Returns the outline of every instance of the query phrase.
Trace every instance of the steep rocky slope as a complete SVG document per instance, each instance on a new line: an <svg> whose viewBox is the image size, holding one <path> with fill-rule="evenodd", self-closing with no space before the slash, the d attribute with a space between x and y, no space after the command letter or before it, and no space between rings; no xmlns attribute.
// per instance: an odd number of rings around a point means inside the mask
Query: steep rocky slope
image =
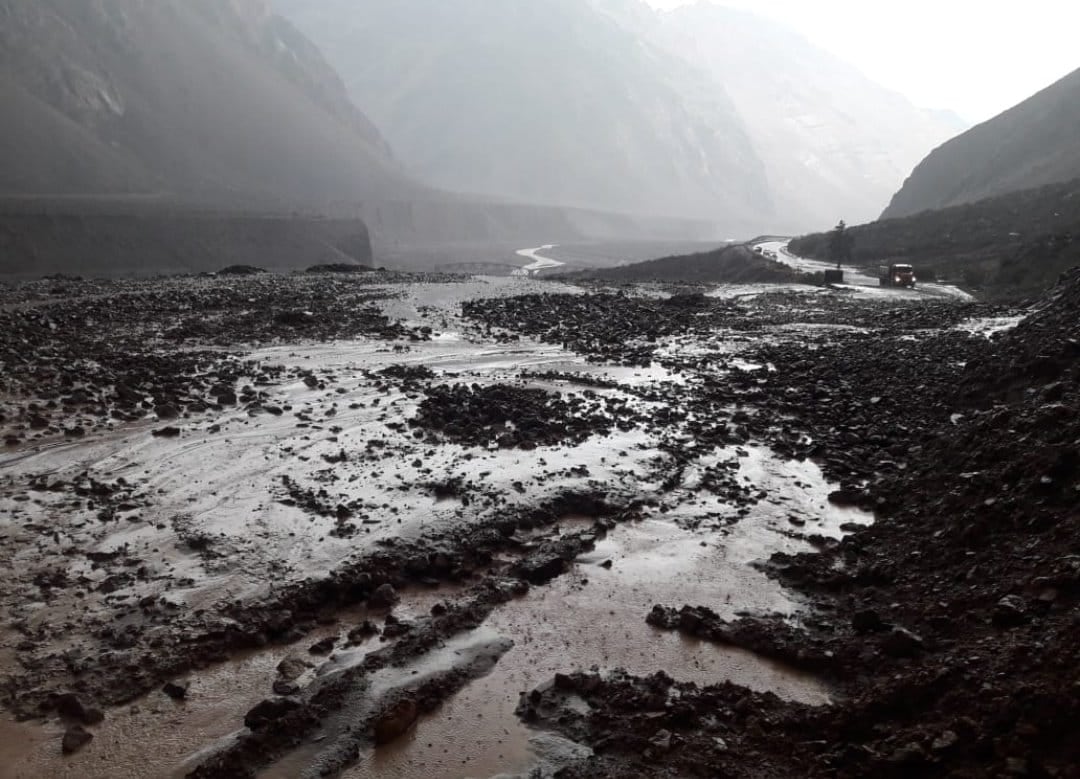
<svg viewBox="0 0 1080 779"><path fill-rule="evenodd" d="M889 261L913 263L920 274L929 270L963 283L983 296L1001 299L1017 299L1041 294L1060 274L1080 263L1080 178L1031 190L1025 190L966 204L894 219L884 219L849 229L854 242L854 264L876 266ZM792 251L799 255L824 260L829 259L828 233L815 233L790 242Z"/></svg>
<svg viewBox="0 0 1080 779"><path fill-rule="evenodd" d="M1013 108L955 138L930 154L915 170L883 214L886 218L907 216L922 211L973 202L981 199L1068 180L1080 177L1080 136L1076 133L1080 123L1080 69Z"/></svg>
<svg viewBox="0 0 1080 779"><path fill-rule="evenodd" d="M260 0L137 3L130 0L96 0L89 2L0 0L0 91L7 118L0 131L0 192L10 194L180 193L213 201L252 200L283 204L352 200L404 191L408 186L376 128L353 106L340 82L312 44Z"/></svg>

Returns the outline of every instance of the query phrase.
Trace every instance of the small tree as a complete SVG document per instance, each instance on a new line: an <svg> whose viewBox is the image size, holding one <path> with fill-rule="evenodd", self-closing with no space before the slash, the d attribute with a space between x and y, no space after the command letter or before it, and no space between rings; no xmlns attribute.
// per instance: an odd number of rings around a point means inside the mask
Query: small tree
<svg viewBox="0 0 1080 779"><path fill-rule="evenodd" d="M853 255L854 241L845 223L842 219L838 224L829 234L829 241L828 245L830 260L835 262L839 270L845 262L850 263Z"/></svg>

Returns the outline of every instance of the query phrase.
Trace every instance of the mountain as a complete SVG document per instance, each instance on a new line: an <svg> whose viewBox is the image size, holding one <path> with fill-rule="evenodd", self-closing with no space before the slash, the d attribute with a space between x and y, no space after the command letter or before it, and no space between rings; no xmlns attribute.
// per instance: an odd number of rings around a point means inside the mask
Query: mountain
<svg viewBox="0 0 1080 779"><path fill-rule="evenodd" d="M893 199L883 216L889 218L907 216L921 211L968 203L994 196L1069 180L1080 176L1080 75L1078 70L995 118L973 128L937 149L921 162Z"/></svg>
<svg viewBox="0 0 1080 779"><path fill-rule="evenodd" d="M276 8L317 42L343 77L352 95L386 134L396 153L413 175L437 187L523 202L540 202L637 214L708 218L736 230L752 221L769 222L773 209L762 162L725 91L707 76L580 0L370 0L360 4L346 0L276 0Z"/></svg>
<svg viewBox="0 0 1080 779"><path fill-rule="evenodd" d="M847 64L779 24L749 12L698 2L662 15L652 40L708 71L726 89L750 133L768 179L779 213L794 217L801 226L831 224L842 218L850 222L873 219L915 165L932 149L958 132L955 114L918 109L904 97L878 85ZM604 0L625 5L632 0Z"/></svg>
<svg viewBox="0 0 1080 779"><path fill-rule="evenodd" d="M701 4L661 14L639 0L371 0L360 4L346 0L275 0L275 7L322 47L357 101L383 130L401 161L418 178L449 189L523 201L538 201L642 214L676 215L715 219L725 231L802 229L842 217L851 221L874 217L920 158L955 132L954 119L918 109L774 22L747 13Z"/></svg>
<svg viewBox="0 0 1080 779"><path fill-rule="evenodd" d="M749 284L754 283L783 283L798 280L799 275L789 267L755 254L747 245L737 244L691 254L665 256L657 259L605 268L597 268L566 274L555 274L561 278L599 280L625 283L640 282Z"/></svg>
<svg viewBox="0 0 1080 779"><path fill-rule="evenodd" d="M408 192L411 187L375 126L352 103L342 83L313 45L262 0L0 0L0 93L5 119L0 125L0 195L157 195L220 203L315 204Z"/></svg>
<svg viewBox="0 0 1080 779"><path fill-rule="evenodd" d="M913 263L920 278L936 275L965 285L985 298L1015 300L1037 296L1054 283L1058 276L1080 263L1080 178L936 210L922 211L910 216L880 220L848 229L854 244L854 264L875 267L891 262ZM828 233L814 233L792 241L789 248L798 255L823 260L830 258Z"/></svg>

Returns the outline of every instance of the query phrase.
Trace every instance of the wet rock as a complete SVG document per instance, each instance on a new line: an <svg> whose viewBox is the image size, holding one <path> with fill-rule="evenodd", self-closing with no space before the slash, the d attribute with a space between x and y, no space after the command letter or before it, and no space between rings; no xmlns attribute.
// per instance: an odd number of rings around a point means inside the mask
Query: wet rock
<svg viewBox="0 0 1080 779"><path fill-rule="evenodd" d="M419 716L419 709L415 701L410 698L406 698L396 702L376 718L374 724L374 740L377 745L382 745L392 742L407 732Z"/></svg>
<svg viewBox="0 0 1080 779"><path fill-rule="evenodd" d="M829 502L842 507L849 507L859 505L863 498L863 494L857 490L849 488L835 490L828 495Z"/></svg>
<svg viewBox="0 0 1080 779"><path fill-rule="evenodd" d="M80 725L73 725L66 730L62 738L61 747L63 755L70 755L76 753L88 744L93 738L93 734L87 731Z"/></svg>
<svg viewBox="0 0 1080 779"><path fill-rule="evenodd" d="M930 749L934 752L944 752L950 749L959 742L959 737L953 730L946 730L933 741Z"/></svg>
<svg viewBox="0 0 1080 779"><path fill-rule="evenodd" d="M561 556L554 553L543 555L534 555L516 564L513 573L533 585L542 585L561 575L565 569L565 562Z"/></svg>
<svg viewBox="0 0 1080 779"><path fill-rule="evenodd" d="M368 599L368 604L371 608L380 609L391 608L399 602L400 597L394 587L391 584L388 583L380 585Z"/></svg>
<svg viewBox="0 0 1080 779"><path fill-rule="evenodd" d="M927 758L926 752L921 745L916 742L911 742L894 750L887 758L888 762L895 764L908 765L908 766L925 762Z"/></svg>
<svg viewBox="0 0 1080 779"><path fill-rule="evenodd" d="M78 722L83 725L94 725L100 723L104 718L103 712L98 708L86 706L80 698L74 693L65 693L58 696L55 703L57 712L61 717Z"/></svg>
<svg viewBox="0 0 1080 779"><path fill-rule="evenodd" d="M186 699L190 688L190 682L186 680L174 680L166 683L162 688L162 692L174 700L181 701Z"/></svg>
<svg viewBox="0 0 1080 779"><path fill-rule="evenodd" d="M328 655L334 648L337 642L337 637L328 637L321 640L309 648L309 653L316 655Z"/></svg>
<svg viewBox="0 0 1080 779"><path fill-rule="evenodd" d="M256 266L239 264L229 266L218 271L218 275L227 276L250 276L264 274L268 272L264 269Z"/></svg>
<svg viewBox="0 0 1080 779"><path fill-rule="evenodd" d="M276 679L272 686L272 690L276 695L283 696L292 696L299 693L300 687L294 682L281 679Z"/></svg>
<svg viewBox="0 0 1080 779"><path fill-rule="evenodd" d="M1026 759L1018 757L1008 757L1005 761L1005 773L1009 776L1016 776L1021 777L1030 775L1029 763Z"/></svg>
<svg viewBox="0 0 1080 779"><path fill-rule="evenodd" d="M862 634L882 631L887 627L877 612L871 609L865 609L856 612L852 617L851 623L854 630L858 633Z"/></svg>
<svg viewBox="0 0 1080 779"><path fill-rule="evenodd" d="M244 722L245 726L254 731L265 727L300 707L300 703L290 698L271 698L261 702L254 707L245 715Z"/></svg>
<svg viewBox="0 0 1080 779"><path fill-rule="evenodd" d="M293 681L302 676L305 672L313 667L311 663L299 657L291 656L284 659L278 664L277 669L279 676L283 679L289 681Z"/></svg>
<svg viewBox="0 0 1080 779"><path fill-rule="evenodd" d="M379 630L376 624L369 620L365 620L359 625L351 629L347 635L347 639L349 643L355 645L360 644L369 638L379 634Z"/></svg>
<svg viewBox="0 0 1080 779"><path fill-rule="evenodd" d="M304 327L308 327L316 322L314 312L301 310L289 310L277 313L274 317L274 323L282 326L299 328Z"/></svg>
<svg viewBox="0 0 1080 779"><path fill-rule="evenodd" d="M921 637L902 627L896 626L888 633L882 643L882 648L885 653L893 657L902 658L912 657L924 649L924 643Z"/></svg>
<svg viewBox="0 0 1080 779"><path fill-rule="evenodd" d="M398 619L392 615L388 615L385 621L382 635L384 639L390 639L399 637L408 633L414 628L413 624L407 621Z"/></svg>
<svg viewBox="0 0 1080 779"><path fill-rule="evenodd" d="M666 730L660 730L650 739L649 743L651 748L663 753L671 750L673 737L670 731Z"/></svg>
<svg viewBox="0 0 1080 779"><path fill-rule="evenodd" d="M1020 626L1028 621L1027 609L1023 599L1016 595L1008 595L1000 599L995 606L992 616L992 622L996 627L1008 628Z"/></svg>

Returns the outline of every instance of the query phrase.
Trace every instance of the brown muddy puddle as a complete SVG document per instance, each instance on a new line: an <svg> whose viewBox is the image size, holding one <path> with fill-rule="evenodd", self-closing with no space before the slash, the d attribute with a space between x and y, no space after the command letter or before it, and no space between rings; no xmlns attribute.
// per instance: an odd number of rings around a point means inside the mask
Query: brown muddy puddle
<svg viewBox="0 0 1080 779"><path fill-rule="evenodd" d="M187 676L191 685L187 699L180 704L158 690L129 705L109 710L103 723L87 729L95 735L92 742L75 755L61 756L60 743L65 727L57 720L17 723L8 718L0 719L0 779L179 779L196 766L202 757L229 743L243 724L244 714L259 702L272 696L271 685L277 675L276 666L287 657L300 657L316 667L305 676L311 679L322 660L309 654L306 649L325 637L342 635L370 614L362 608L340 614L337 625L321 626L295 644L246 653L233 660ZM419 616L448 595L445 590L418 590L405 593L400 607L395 611L403 616ZM370 639L364 647L375 650L383 644ZM381 613L369 615L372 619L381 618Z"/></svg>
<svg viewBox="0 0 1080 779"><path fill-rule="evenodd" d="M677 679L705 684L728 681L812 705L827 705L830 693L819 680L738 649L717 646L649 627L644 620L654 603L706 605L728 618L742 611L791 614L796 608L777 584L746 564L778 550L806 548L802 543L776 530L777 508L769 504L724 533L684 531L671 515L617 527L565 575L496 610L480 630L454 641L462 652L472 642L490 641L494 637L510 638L515 644L488 674L470 683L393 744L363 752L358 763L340 775L349 779L444 777L451 779L526 774L537 768L548 773L582 748L558 737L526 728L513 714L521 694L547 682L557 673L578 670L623 668L640 676L663 670ZM784 515L815 510L822 534L835 534L840 523L870 519L855 512L833 510L819 500L827 485L807 483L817 466L794 462L790 473L760 450L747 453L746 470L767 481L786 478L803 483L802 505L783 506ZM317 776L324 745L305 746L260 775L264 779ZM403 681L418 670L408 667L398 672Z"/></svg>
<svg viewBox="0 0 1080 779"><path fill-rule="evenodd" d="M780 461L765 449L750 447L718 453L717 458L740 457L740 475L772 495L734 525L721 521L723 502L700 494L694 469L687 471L684 498L653 517L616 527L563 576L495 610L482 628L454 639L437 660L444 664L486 642L508 638L514 643L488 674L470 683L393 744L361 753L360 761L341 775L350 779L373 777L482 777L528 773L535 768L554 769L581 748L562 739L528 729L513 715L520 693L542 685L560 671L623 668L640 676L663 670L678 680L711 683L726 680L809 704L827 704L829 691L817 680L740 650L705 643L646 626L645 618L654 604L708 606L726 618L740 612L793 614L798 608L780 587L748 564L777 551L809 548L791 534L787 518L797 513L822 535L836 535L841 522L870 521L868 516L831 507L825 500L829 487L814 464ZM188 702L177 704L158 691L132 706L110 711L91 744L73 757L59 758L60 724L0 724L0 779L41 777L120 778L182 776L210 752L231 742L249 709L269 695L277 664L288 655L307 656L307 647L326 635L343 635L363 614L343 615L339 625L322 628L294 646L261 651L194 675ZM299 749L260 775L269 779L317 776L320 755L333 744L331 739ZM444 589L408 592L396 612L405 617L420 615L455 592ZM384 683L405 683L437 659L428 656ZM570 516L559 524L564 531L578 530L592 520ZM344 653L338 653L322 670L340 666ZM351 655L381 646L376 640Z"/></svg>

